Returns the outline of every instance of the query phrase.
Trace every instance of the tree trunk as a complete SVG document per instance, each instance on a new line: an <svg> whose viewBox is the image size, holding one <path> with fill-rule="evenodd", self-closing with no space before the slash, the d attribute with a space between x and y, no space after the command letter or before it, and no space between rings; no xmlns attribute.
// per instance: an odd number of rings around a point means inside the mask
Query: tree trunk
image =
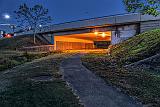
<svg viewBox="0 0 160 107"><path fill-rule="evenodd" d="M34 44L36 44L36 30L34 30Z"/></svg>

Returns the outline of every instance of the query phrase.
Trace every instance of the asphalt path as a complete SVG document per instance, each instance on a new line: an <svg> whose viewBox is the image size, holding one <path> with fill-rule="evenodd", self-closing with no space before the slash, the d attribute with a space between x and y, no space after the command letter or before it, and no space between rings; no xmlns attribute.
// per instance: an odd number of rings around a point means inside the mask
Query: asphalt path
<svg viewBox="0 0 160 107"><path fill-rule="evenodd" d="M142 107L142 105L138 103L130 97L127 95L126 95L115 88L114 88L111 86L106 84L104 80L97 76L89 70L83 66L80 57L80 55L77 55L64 59L60 67L62 72L64 76L64 78L69 84L71 88L72 86L73 91L79 96L81 102L83 103L85 107Z"/></svg>

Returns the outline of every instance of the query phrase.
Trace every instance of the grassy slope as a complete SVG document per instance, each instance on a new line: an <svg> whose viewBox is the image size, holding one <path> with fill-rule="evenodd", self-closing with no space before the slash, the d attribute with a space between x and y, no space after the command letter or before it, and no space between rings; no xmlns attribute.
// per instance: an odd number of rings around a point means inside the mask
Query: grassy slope
<svg viewBox="0 0 160 107"><path fill-rule="evenodd" d="M20 37L16 37L7 39L0 39L0 93L0 105L3 107L57 107L81 107L77 98L73 94L70 88L68 88L64 80L62 80L61 76L62 76L59 71L59 65L63 55L63 57L66 55L62 54L55 54L54 52L50 53L30 53L15 51L16 48L19 48L27 46L34 46L35 44L33 42L33 37L29 36L18 36ZM35 78L33 77L44 76L50 76L55 80L51 81L41 81L31 80ZM41 45L45 45L40 41L36 41L36 45ZM7 69L9 70L5 71L3 71Z"/></svg>
<svg viewBox="0 0 160 107"><path fill-rule="evenodd" d="M154 55L158 53L160 53L160 29L155 29L157 30L154 30L147 32L141 34L129 39L126 41L113 47L111 50L111 54L113 58L111 59L117 60L115 61L120 60L121 63L125 64L129 64L146 58Z"/></svg>
<svg viewBox="0 0 160 107"><path fill-rule="evenodd" d="M28 46L40 45L44 45L44 43L38 40L37 40L35 45L33 42L33 36L18 36L16 37L10 38L6 38L0 39L0 50L6 49L10 49L15 50L16 48L20 48Z"/></svg>
<svg viewBox="0 0 160 107"><path fill-rule="evenodd" d="M18 48L21 48L26 46L43 45L44 45L44 43L36 39L36 44L33 43L33 36L15 36L17 37L9 38L4 38L0 39L0 71L2 71L6 69L12 68L13 67L24 63L27 62L31 61L31 60L46 56L50 53L28 53L15 51L17 47Z"/></svg>
<svg viewBox="0 0 160 107"><path fill-rule="evenodd" d="M64 57L66 55L59 54L50 56L34 61L31 63L25 64L16 68L10 70L9 72L5 73L0 73L0 78L1 84L9 85L5 88L0 86L0 105L3 107L80 107L82 106L77 103L79 103L77 98L76 100L76 96L74 96L71 90L67 87L65 81L61 80L61 75L59 71L59 65L63 56ZM54 80L50 81L44 81L32 80L35 78L33 77L42 76L44 75L47 76L52 76Z"/></svg>
<svg viewBox="0 0 160 107"><path fill-rule="evenodd" d="M31 52L33 53L30 52L30 53L15 51L8 51L10 50L4 51L4 50L0 52L0 71L1 71L12 68L16 66L24 63L29 62L35 59L39 59L39 58L48 56L49 55L53 54L56 52L49 53L51 52L46 53L34 52L35 53Z"/></svg>
<svg viewBox="0 0 160 107"><path fill-rule="evenodd" d="M122 89L122 90L130 95L135 97L145 105L149 105L149 107L159 107L160 105L160 75L156 73L154 73L152 69L143 69L143 67L140 69L127 69L122 66L127 65L149 57L154 55L160 52L160 31L158 28L157 30L153 30L136 36L122 43L115 46L111 49L111 56L110 56L103 54L91 54L87 55L82 58L83 64L90 69L96 74L100 76L106 80L106 82L116 86ZM153 67L159 67L160 63L156 63L154 59L154 62L157 65ZM151 60L149 65L153 66L152 61L153 63L153 60Z"/></svg>

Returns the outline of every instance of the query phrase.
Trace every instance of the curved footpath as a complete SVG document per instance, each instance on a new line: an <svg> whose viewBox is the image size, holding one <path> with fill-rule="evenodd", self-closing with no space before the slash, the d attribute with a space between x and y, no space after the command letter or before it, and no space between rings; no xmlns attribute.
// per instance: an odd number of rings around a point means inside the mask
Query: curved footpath
<svg viewBox="0 0 160 107"><path fill-rule="evenodd" d="M80 98L80 99L85 106L86 107L142 107L141 105L136 103L132 98L122 93L116 89L108 85L99 77L98 77L95 75L93 73L83 66L80 57L80 55L76 55L69 58L64 59L61 65L61 71L62 71L64 75L64 79L68 82L75 92Z"/></svg>

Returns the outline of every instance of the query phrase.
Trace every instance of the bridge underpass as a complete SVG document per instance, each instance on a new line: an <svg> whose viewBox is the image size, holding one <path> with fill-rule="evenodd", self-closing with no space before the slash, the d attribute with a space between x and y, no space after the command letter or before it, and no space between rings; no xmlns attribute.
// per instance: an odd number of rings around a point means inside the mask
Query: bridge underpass
<svg viewBox="0 0 160 107"><path fill-rule="evenodd" d="M45 26L39 30L37 32L37 37L48 44L49 45L54 45L56 50L64 50L85 49L89 49L98 48L102 46L103 48L109 41L113 45L120 43L123 41L140 33L146 31L160 27L160 20L159 22L160 17L155 17L148 15L144 15L136 13L134 14L125 14L109 16L94 18L69 22L51 25L49 26ZM17 36L24 35L33 35L34 32L31 29L30 31L18 33L16 34ZM98 36L103 34L103 32L106 34L109 32L109 36L103 37ZM94 30L96 30L100 33L102 33L102 34L94 35Z"/></svg>
<svg viewBox="0 0 160 107"><path fill-rule="evenodd" d="M75 50L88 49L92 49L107 48L109 44L110 46L111 40L111 31L108 31L104 32L96 32L88 33L76 34L62 35L54 36L54 44L55 50Z"/></svg>

